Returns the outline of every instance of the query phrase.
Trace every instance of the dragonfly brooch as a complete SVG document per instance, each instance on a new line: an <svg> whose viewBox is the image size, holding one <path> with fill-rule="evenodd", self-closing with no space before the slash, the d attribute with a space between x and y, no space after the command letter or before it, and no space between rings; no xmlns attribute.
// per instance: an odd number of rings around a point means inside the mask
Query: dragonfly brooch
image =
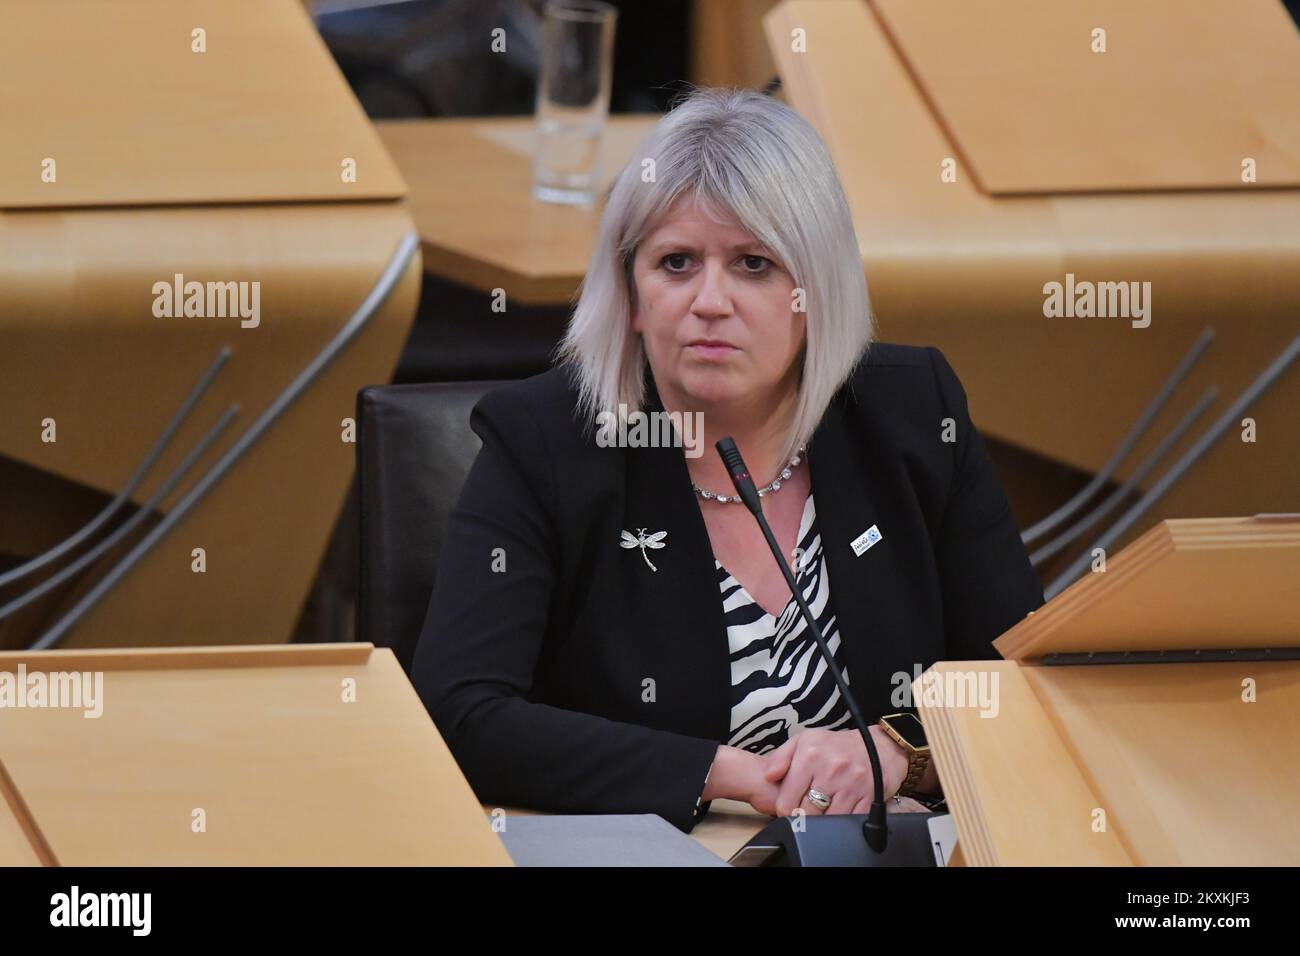
<svg viewBox="0 0 1300 956"><path fill-rule="evenodd" d="M661 549L665 547L663 540L668 532L662 531L647 536L645 528L638 528L636 537L627 531L621 531L620 546L625 549L640 548L643 558L652 571L657 572L655 565L651 562L646 554L646 549Z"/></svg>

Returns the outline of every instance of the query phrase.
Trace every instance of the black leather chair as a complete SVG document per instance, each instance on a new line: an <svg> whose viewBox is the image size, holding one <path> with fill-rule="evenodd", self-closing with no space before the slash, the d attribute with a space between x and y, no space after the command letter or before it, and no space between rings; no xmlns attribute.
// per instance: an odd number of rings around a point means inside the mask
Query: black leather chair
<svg viewBox="0 0 1300 956"><path fill-rule="evenodd" d="M494 381L402 385L366 388L359 392L357 402L358 441L359 555L356 639L391 648L408 673L427 610L446 524L481 442L468 426L471 410L483 394L503 383Z"/></svg>
<svg viewBox="0 0 1300 956"><path fill-rule="evenodd" d="M551 366L553 353L564 333L571 308L565 305L527 306L512 301L506 312L494 312L492 296L425 273L423 280L419 309L391 380L392 384L403 384L524 378L544 372Z"/></svg>

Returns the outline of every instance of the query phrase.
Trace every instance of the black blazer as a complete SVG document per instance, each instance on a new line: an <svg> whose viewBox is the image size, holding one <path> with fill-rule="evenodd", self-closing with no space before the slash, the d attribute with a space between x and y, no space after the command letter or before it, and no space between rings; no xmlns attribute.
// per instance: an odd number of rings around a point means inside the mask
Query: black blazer
<svg viewBox="0 0 1300 956"><path fill-rule="evenodd" d="M720 593L710 544L680 448L599 448L573 415L578 391L564 367L491 392L474 408L470 424L484 442L449 524L427 617L412 665L412 682L479 798L484 802L566 812L656 813L684 831L698 822L697 803L718 745L730 737L730 666ZM893 675L942 660L997 659L990 642L1044 601L983 442L970 420L963 388L939 350L876 343L832 403L809 444L809 464L828 573L850 684L867 720L892 711ZM650 552L653 573L638 550L620 548L621 531L667 532L664 549ZM857 557L849 543L875 524L883 539ZM947 418L955 423L955 442L942 440ZM652 388L648 408L663 408Z"/></svg>

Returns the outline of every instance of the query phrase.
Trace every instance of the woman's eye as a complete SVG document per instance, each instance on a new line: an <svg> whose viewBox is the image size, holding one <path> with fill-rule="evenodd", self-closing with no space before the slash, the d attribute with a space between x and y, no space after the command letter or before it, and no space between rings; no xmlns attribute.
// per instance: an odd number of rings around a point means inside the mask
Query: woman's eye
<svg viewBox="0 0 1300 956"><path fill-rule="evenodd" d="M738 260L742 265L742 270L756 277L765 273L772 267L772 262L765 257L757 255L745 255ZM670 253L661 259L661 267L671 274L683 274L689 266L690 256L683 253Z"/></svg>

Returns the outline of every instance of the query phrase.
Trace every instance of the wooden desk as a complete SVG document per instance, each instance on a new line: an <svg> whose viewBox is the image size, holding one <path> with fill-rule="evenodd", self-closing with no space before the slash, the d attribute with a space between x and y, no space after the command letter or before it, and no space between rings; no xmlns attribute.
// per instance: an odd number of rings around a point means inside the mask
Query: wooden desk
<svg viewBox="0 0 1300 956"><path fill-rule="evenodd" d="M585 274L602 207L579 208L544 203L531 197L533 120L531 116L390 121L374 124L409 185L409 207L422 240L425 269L432 274L488 292L503 288L508 298L526 305L554 305L569 302ZM659 116L655 115L611 116L601 147L602 192L607 189Z"/></svg>
<svg viewBox="0 0 1300 956"><path fill-rule="evenodd" d="M969 117L968 93L950 72L965 68L988 84L974 134L987 168L1004 188L1008 155L986 156L1001 140L981 126L1020 111L1024 104L998 92L1015 86L1023 63L1000 60L972 34L1000 29L1018 44L1070 53L1057 17L1073 24L1072 4L957 4L941 17L926 18L913 4L856 0L785 0L764 19L773 53L791 104L817 128L829 148L851 207L881 340L940 346L961 378L976 425L999 440L1089 473L1097 471L1206 325L1217 330L1214 344L1117 471L1127 478L1209 385L1219 386L1219 399L1141 485L1148 489L1296 335L1300 293L1300 189L1288 188L1291 172L1276 165L1255 184L1226 189L1134 189L1153 173L1123 168L1092 117L1115 122L1116 98L1099 83L1062 114L1086 133L1066 147L1082 153L1100 144L1088 181L1042 157L1057 150L1015 144L1016 171L1045 167L1067 186L1095 188L1103 171L1114 191L995 196L985 192L942 117ZM1232 427L1117 546L1164 517L1294 511L1300 479L1300 443L1295 440L1295 409L1300 403L1300 367L1294 367L1244 413L1274 437L1246 443ZM1255 82L1242 47L1205 38L1205 19L1222 5L1198 5L1194 15L1169 18L1163 4L1106 4L1111 34L1143 38L1164 52L1206 43L1215 55L1183 65L1197 88ZM1150 282L1150 327L1134 329L1128 319L1046 317L1043 286L1069 274L1085 281ZM1123 155L1177 156L1177 145L1160 140L1160 132L1198 130L1200 105L1173 97L1162 106L1179 122L1153 123L1143 141L1123 146ZM1239 7L1266 38L1278 32L1290 54L1262 44L1288 68L1300 43L1279 5L1252 1ZM1132 65L1131 84L1143 101L1178 90L1144 61ZM1071 83L1066 70L1021 86L1028 98L1055 96ZM933 51L956 36L970 56L960 64L937 63ZM1290 118L1276 141L1300 140L1300 121L1260 100L1252 108ZM1245 157L1265 143L1239 137L1229 145ZM807 36L807 53L791 51L791 30ZM942 178L943 161L952 160L955 179ZM1232 114L1221 128L1236 129Z"/></svg>
<svg viewBox="0 0 1300 956"><path fill-rule="evenodd" d="M510 866L508 853L475 808L475 797L392 651L365 643L236 647L137 648L0 653L0 674L29 701L0 711L0 866ZM35 707L27 691L37 676L49 691Z"/></svg>
<svg viewBox="0 0 1300 956"><path fill-rule="evenodd" d="M63 646L271 643L290 640L343 505L355 466L355 447L341 422L353 413L359 387L388 380L410 332L420 290L420 268L412 259L393 293L337 354L329 346L376 283L412 223L400 199L406 187L301 5L290 0L172 4L161 0L129 0L109 5L52 0L9 5L0 39L0 114L5 117L5 146L0 152L0 390L0 553L25 560L55 547L112 502L223 348L231 358L99 539L153 496L192 450L203 453L173 491L148 506L142 528L0 622L0 648L26 647L69 611L229 453L262 415L281 407L281 414L197 504L82 619ZM217 291L236 285L257 295L257 321L247 325ZM207 289L206 301L158 301L156 281ZM90 553L89 547L5 592L6 603ZM233 404L239 416L205 452L199 441ZM194 56L188 37L197 22L210 33L214 52ZM43 156L58 162L48 183L36 174ZM44 76L41 98L23 92L33 75ZM295 391L289 385L311 367L320 373ZM35 424L48 419L58 430L45 441ZM202 574L191 569L196 547L206 555ZM354 183L343 176L345 157L360 171Z"/></svg>

